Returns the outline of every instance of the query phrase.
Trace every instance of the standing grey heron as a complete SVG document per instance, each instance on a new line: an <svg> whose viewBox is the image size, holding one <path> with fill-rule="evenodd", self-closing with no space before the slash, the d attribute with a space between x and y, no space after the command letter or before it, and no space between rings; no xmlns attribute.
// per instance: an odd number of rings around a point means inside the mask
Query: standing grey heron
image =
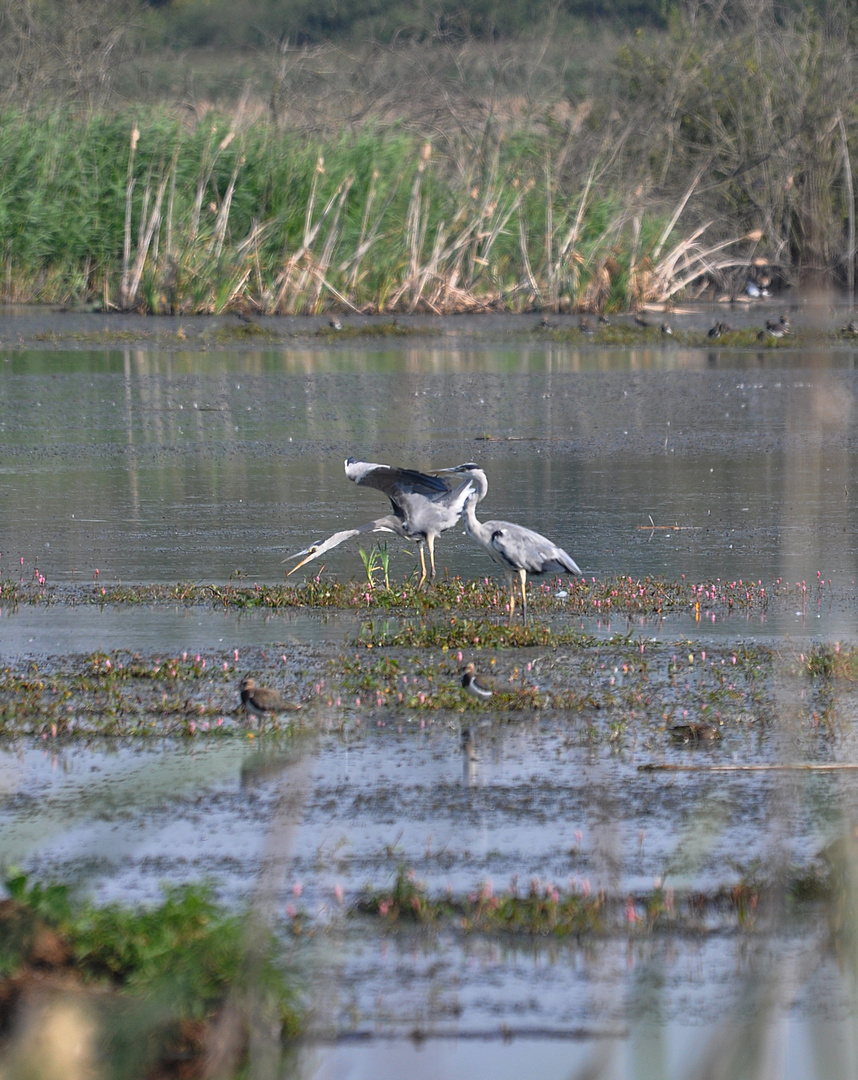
<svg viewBox="0 0 858 1080"><path fill-rule="evenodd" d="M481 522L476 517L476 505L487 495L488 483L485 472L474 463L466 463L446 471L470 475L476 489L467 497L464 508L467 533L484 548L489 555L504 571L510 594L510 624L512 621L516 602L515 581L519 580L522 600L523 620L527 624L526 579L528 573L537 575L548 572L567 572L580 576L582 572L567 552L542 535L528 528L508 522L496 520Z"/></svg>
<svg viewBox="0 0 858 1080"><path fill-rule="evenodd" d="M392 532L409 541L417 543L420 556L421 572L418 589L427 579L424 545L428 548L431 580L435 578L434 544L439 535L455 525L461 517L466 499L473 490L473 482L469 476L456 486L439 476L382 464L365 462L349 457L345 462L345 475L359 485L372 487L388 495L393 513L352 529L340 531L323 541L299 552L289 558L304 558L286 576L354 536L367 532Z"/></svg>

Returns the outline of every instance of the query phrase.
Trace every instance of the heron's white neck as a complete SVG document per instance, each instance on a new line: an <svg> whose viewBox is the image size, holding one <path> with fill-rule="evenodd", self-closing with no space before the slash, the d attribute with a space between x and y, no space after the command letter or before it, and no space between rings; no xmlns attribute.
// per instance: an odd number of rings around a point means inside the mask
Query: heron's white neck
<svg viewBox="0 0 858 1080"><path fill-rule="evenodd" d="M476 495L476 501L481 501L486 497L488 490L488 482L487 477L484 471L480 469L470 469L468 474L474 484Z"/></svg>
<svg viewBox="0 0 858 1080"><path fill-rule="evenodd" d="M466 529L470 535L476 535L480 527L480 523L476 517L476 503L480 500L479 489L470 495L466 501L464 507L464 513Z"/></svg>

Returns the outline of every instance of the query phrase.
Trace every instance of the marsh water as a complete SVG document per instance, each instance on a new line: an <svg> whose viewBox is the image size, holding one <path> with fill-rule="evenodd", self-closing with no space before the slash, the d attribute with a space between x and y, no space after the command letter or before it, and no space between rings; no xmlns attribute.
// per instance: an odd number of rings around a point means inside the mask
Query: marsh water
<svg viewBox="0 0 858 1080"><path fill-rule="evenodd" d="M389 934L344 914L368 886L382 887L402 864L412 867L432 893L535 880L621 894L650 889L656 879L703 889L734 883L754 860L808 861L858 816L856 774L640 773L644 761L689 762L688 752L647 729L614 745L557 716L475 720L476 761L462 760L458 714L421 717L402 710L366 723L335 705L320 714L317 737L298 759L245 739L55 742L20 738L0 747L0 858L44 880L70 880L102 900L149 901L165 882L210 880L228 903L247 903L273 878L276 917L297 904L320 930L301 958L311 977L320 1043L307 1050L301 1067L306 1077L577 1075L687 1077L740 1028L749 997L761 984L777 987L755 1011L765 1013L773 1076L853 1076L855 989L816 927L777 926L750 939L734 932L553 942L502 941L444 933ZM672 344L610 349L540 341L535 322L443 323L441 331L391 341L319 337L314 324L276 345L182 349L181 343L94 347L79 331L42 347L30 314L22 342L0 353L0 578L55 583L281 582L287 556L335 532L386 513L383 496L345 480L346 455L428 469L477 460L491 481L480 515L526 523L565 546L587 575L827 583L825 604L784 603L764 613L581 626L588 631L632 633L727 658L737 642L774 641L797 653L815 642L855 641L858 564L858 348L701 349ZM249 657L352 648L357 615L265 614L164 607L4 607L0 602L0 658L5 666L51 663L98 649ZM747 729L692 753L694 762L858 761L851 721L832 738L786 729ZM492 566L457 528L438 541L439 572L471 578L494 574ZM359 577L364 571L355 546L343 545L307 572ZM391 540L391 573L401 577L415 569L414 550ZM23 324L12 313L0 321L1 340L16 342ZM45 314L51 335L70 324ZM687 317L703 326L713 313L702 310Z"/></svg>

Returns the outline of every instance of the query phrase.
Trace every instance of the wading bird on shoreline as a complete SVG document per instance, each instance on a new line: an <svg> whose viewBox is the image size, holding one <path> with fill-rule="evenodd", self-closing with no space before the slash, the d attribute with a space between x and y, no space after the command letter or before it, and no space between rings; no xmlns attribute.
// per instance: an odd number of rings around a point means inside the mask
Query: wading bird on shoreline
<svg viewBox="0 0 858 1080"><path fill-rule="evenodd" d="M469 477L454 487L439 475L430 475L414 470L361 461L350 456L345 462L345 475L358 485L371 487L384 493L390 500L392 513L352 529L340 531L320 543L312 545L290 557L303 559L286 576L354 536L369 532L392 532L409 541L417 542L422 572L417 588L422 586L428 575L433 581L436 574L434 551L435 541L441 533L453 527L460 519L466 499L474 487ZM430 571L427 576L424 543L429 553Z"/></svg>
<svg viewBox="0 0 858 1080"><path fill-rule="evenodd" d="M526 574L538 575L548 572L566 572L580 576L582 571L567 552L542 535L526 527L501 520L479 521L476 516L475 507L487 494L488 484L486 473L474 463L466 463L445 472L464 473L471 477L475 490L467 496L464 506L464 515L467 532L504 571L510 595L510 623L512 623L516 601L515 587L516 577L519 581L522 600L523 622L527 625Z"/></svg>
<svg viewBox="0 0 858 1080"><path fill-rule="evenodd" d="M487 700L493 696L497 688L494 680L478 674L473 662L468 662L461 670L461 685L466 692L480 700Z"/></svg>
<svg viewBox="0 0 858 1080"><path fill-rule="evenodd" d="M285 711L296 711L300 710L300 705L286 702L278 691L270 688L258 686L254 677L249 675L243 678L240 685L240 692L241 706L245 711L248 717L266 718L275 716Z"/></svg>

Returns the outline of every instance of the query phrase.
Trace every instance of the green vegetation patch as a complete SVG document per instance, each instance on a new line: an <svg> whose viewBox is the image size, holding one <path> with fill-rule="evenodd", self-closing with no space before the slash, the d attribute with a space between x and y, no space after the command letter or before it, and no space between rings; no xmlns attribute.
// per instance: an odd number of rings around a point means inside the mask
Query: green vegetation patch
<svg viewBox="0 0 858 1080"><path fill-rule="evenodd" d="M758 873L745 875L736 884L716 887L706 892L695 890L677 891L661 880L650 890L623 896L591 893L588 885L563 889L552 882L533 879L524 890L514 878L508 889L496 891L490 880L461 895L449 889L441 896L432 897L413 869L399 865L391 884L383 889L367 887L354 912L377 918L390 929L413 926L456 927L466 934L567 937L571 935L607 935L622 930L635 935L664 931L723 932L725 925L754 931L760 916L786 901L789 914L803 915L822 902L835 936L854 931L854 917L844 920L843 909L850 904L843 878L843 863L828 864L785 867L776 880L762 878Z"/></svg>
<svg viewBox="0 0 858 1080"><path fill-rule="evenodd" d="M26 1009L32 993L74 995L94 1022L80 1038L92 1038L91 1055L110 1062L110 1077L141 1076L183 1056L187 1075L198 1074L204 1054L220 1036L229 1042L231 1062L238 1068L246 1055L251 1030L262 1023L281 1045L299 1035L303 1015L296 975L287 968L282 949L270 931L260 926L250 913L230 914L215 902L208 888L190 886L168 890L159 906L133 909L116 903L102 908L74 898L66 886L31 883L24 874L14 873L5 882L9 899L0 902L0 1025L7 1027L20 1009Z"/></svg>
<svg viewBox="0 0 858 1080"><path fill-rule="evenodd" d="M586 647L597 640L577 630L555 630L547 626L497 623L476 619L461 619L454 617L447 622L411 621L396 629L376 628L372 622L364 624L355 644L368 648L414 647L469 648L542 647L556 648L562 645Z"/></svg>
<svg viewBox="0 0 858 1080"><path fill-rule="evenodd" d="M470 580L453 577L419 589L414 577L398 583L383 580L380 566L367 555L367 580L356 581L318 575L299 584L286 583L281 585L229 583L223 585L190 583L171 585L51 586L44 581L18 582L8 579L0 583L0 605L68 603L93 605L159 603L214 606L233 609L334 608L383 611L398 614L420 615L437 612L480 613L483 617L508 615L509 596L502 581L488 577ZM767 587L759 581L670 582L659 578L622 576L614 578L579 578L530 584L527 610L535 617L561 614L574 616L647 615L725 610L766 611L772 598L798 595L806 603L809 593L801 583L793 587L779 582ZM814 602L823 599L827 586L821 581L813 592Z"/></svg>
<svg viewBox="0 0 858 1080"><path fill-rule="evenodd" d="M567 936L601 929L602 897L560 892L554 885L534 881L523 895L514 885L508 892L495 893L491 883L484 883L475 891L465 896L456 896L450 891L438 899L431 899L425 886L411 869L400 866L390 888L379 890L368 890L355 909L360 913L377 916L390 925L401 923L432 925L453 920L466 932Z"/></svg>
<svg viewBox="0 0 858 1080"><path fill-rule="evenodd" d="M800 653L799 662L808 676L815 680L842 680L852 683L858 682L858 648L843 646L839 643L814 645L807 655Z"/></svg>

